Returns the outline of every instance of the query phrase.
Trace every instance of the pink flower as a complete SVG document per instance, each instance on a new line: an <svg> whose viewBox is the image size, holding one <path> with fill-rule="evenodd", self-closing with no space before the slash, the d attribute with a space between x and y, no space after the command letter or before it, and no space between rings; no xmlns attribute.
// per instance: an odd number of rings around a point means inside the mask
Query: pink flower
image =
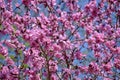
<svg viewBox="0 0 120 80"><path fill-rule="evenodd" d="M108 63L103 65L103 69L106 71L110 71L112 67L111 63Z"/></svg>
<svg viewBox="0 0 120 80"><path fill-rule="evenodd" d="M100 53L95 53L95 57L98 58L102 57L101 56Z"/></svg>
<svg viewBox="0 0 120 80"><path fill-rule="evenodd" d="M60 53L55 53L55 57L61 59L62 59L62 54Z"/></svg>
<svg viewBox="0 0 120 80"><path fill-rule="evenodd" d="M41 80L40 77L40 75L38 74L34 75L36 74L30 76L30 80Z"/></svg>
<svg viewBox="0 0 120 80"><path fill-rule="evenodd" d="M56 71L58 68L57 63L53 61L50 60L49 63L49 68L51 72L56 72Z"/></svg>
<svg viewBox="0 0 120 80"><path fill-rule="evenodd" d="M120 4L119 0L90 0L85 4L81 6L81 1L85 0L21 0L19 5L15 3L19 3L19 0L13 1L15 0L0 0L0 71L0 79L9 80L18 80L18 76L20 78L31 80L38 80L50 78L49 80L57 80L60 78L63 80L69 80L70 78L73 80L80 80L76 78L88 80L93 80L96 76L97 80L100 77L105 80L119 76L118 72L120 68L120 45L119 47L120 30L119 25L120 27ZM88 54L81 54L82 49L88 49ZM9 48L13 48L12 51L12 56L10 52ZM74 62L78 61L76 65L75 66ZM116 75L113 74L116 73Z"/></svg>
<svg viewBox="0 0 120 80"><path fill-rule="evenodd" d="M0 0L0 6L1 8L5 8L5 4L4 0Z"/></svg>
<svg viewBox="0 0 120 80"><path fill-rule="evenodd" d="M89 73L98 73L100 71L99 67L95 62L91 62L89 65L88 70Z"/></svg>
<svg viewBox="0 0 120 80"><path fill-rule="evenodd" d="M9 73L9 69L8 66L3 66L2 69L2 74L8 74Z"/></svg>
<svg viewBox="0 0 120 80"><path fill-rule="evenodd" d="M18 74L19 74L19 70L16 66L10 70L11 73L15 75Z"/></svg>
<svg viewBox="0 0 120 80"><path fill-rule="evenodd" d="M34 69L36 70L40 70L43 66L45 62L44 58L40 57L39 58L35 58L32 62L34 63L32 64ZM30 63L31 63L31 62L30 61Z"/></svg>
<svg viewBox="0 0 120 80"><path fill-rule="evenodd" d="M120 54L120 47L117 47L116 49L116 53L119 54Z"/></svg>
<svg viewBox="0 0 120 80"><path fill-rule="evenodd" d="M93 44L97 42L94 41L96 41L95 37L91 36L90 38L86 40L89 44Z"/></svg>
<svg viewBox="0 0 120 80"><path fill-rule="evenodd" d="M57 45L58 44L53 44L53 46L54 50L59 51L61 50L61 46Z"/></svg>
<svg viewBox="0 0 120 80"><path fill-rule="evenodd" d="M22 0L23 4L27 6L29 6L31 2L31 0Z"/></svg>
<svg viewBox="0 0 120 80"><path fill-rule="evenodd" d="M16 45L11 43L13 42L9 40L7 40L4 42L8 47L12 48L16 48Z"/></svg>
<svg viewBox="0 0 120 80"><path fill-rule="evenodd" d="M114 44L115 46L115 43L112 39L111 41L106 41L105 45L109 48L111 48Z"/></svg>
<svg viewBox="0 0 120 80"><path fill-rule="evenodd" d="M97 43L102 42L104 42L104 34L102 33L95 32L94 35L96 39L96 41Z"/></svg>
<svg viewBox="0 0 120 80"><path fill-rule="evenodd" d="M13 14L9 11L5 11L3 15L5 18L10 18L12 15Z"/></svg>
<svg viewBox="0 0 120 80"><path fill-rule="evenodd" d="M68 80L71 73L71 70L66 68L63 69L64 75L63 79Z"/></svg>
<svg viewBox="0 0 120 80"><path fill-rule="evenodd" d="M119 69L120 69L120 60L119 59L115 59L114 62L114 66Z"/></svg>
<svg viewBox="0 0 120 80"><path fill-rule="evenodd" d="M8 55L8 51L6 47L2 47L4 46L1 44L0 45L0 51L1 53L0 54L4 55L2 56L7 56Z"/></svg>
<svg viewBox="0 0 120 80"><path fill-rule="evenodd" d="M78 50L75 54L75 57L79 60L80 60L84 57L86 56L84 55L79 51Z"/></svg>
<svg viewBox="0 0 120 80"><path fill-rule="evenodd" d="M14 65L14 61L9 57L8 57L5 59L8 65Z"/></svg>
<svg viewBox="0 0 120 80"><path fill-rule="evenodd" d="M9 3L13 1L11 0L7 0Z"/></svg>
<svg viewBox="0 0 120 80"><path fill-rule="evenodd" d="M105 78L102 80L113 80L110 78Z"/></svg>
<svg viewBox="0 0 120 80"><path fill-rule="evenodd" d="M53 5L56 5L56 0L51 0Z"/></svg>
<svg viewBox="0 0 120 80"><path fill-rule="evenodd" d="M51 80L58 80L57 76L54 74L51 75Z"/></svg>

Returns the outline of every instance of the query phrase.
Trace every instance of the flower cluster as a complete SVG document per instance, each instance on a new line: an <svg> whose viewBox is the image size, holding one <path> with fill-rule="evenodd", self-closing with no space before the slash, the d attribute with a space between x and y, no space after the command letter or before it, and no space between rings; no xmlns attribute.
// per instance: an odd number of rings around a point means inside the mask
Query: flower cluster
<svg viewBox="0 0 120 80"><path fill-rule="evenodd" d="M119 80L120 78L120 20L120 1L118 0L61 0L0 0L0 79L5 80ZM88 1L86 4L82 5L80 4L85 2Z"/></svg>

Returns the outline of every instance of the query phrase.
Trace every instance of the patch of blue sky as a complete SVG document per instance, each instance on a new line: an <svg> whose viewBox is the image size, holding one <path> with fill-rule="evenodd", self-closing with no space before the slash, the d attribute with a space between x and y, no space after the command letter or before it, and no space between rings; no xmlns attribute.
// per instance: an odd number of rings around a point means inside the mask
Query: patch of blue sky
<svg viewBox="0 0 120 80"><path fill-rule="evenodd" d="M78 0L78 4L83 10L85 6L85 5L90 1L88 0Z"/></svg>
<svg viewBox="0 0 120 80"><path fill-rule="evenodd" d="M9 34L5 34L5 35L0 33L0 41L7 39L11 39L10 38Z"/></svg>
<svg viewBox="0 0 120 80"><path fill-rule="evenodd" d="M81 39L84 39L85 37L85 29L83 28L79 28L79 33L81 37Z"/></svg>
<svg viewBox="0 0 120 80"><path fill-rule="evenodd" d="M13 10L16 8L16 4L20 4L18 5L22 4L22 0L12 0L12 4Z"/></svg>
<svg viewBox="0 0 120 80"><path fill-rule="evenodd" d="M111 17L113 26L114 25L115 25L117 21L116 14L115 12L112 12Z"/></svg>
<svg viewBox="0 0 120 80"><path fill-rule="evenodd" d="M120 47L120 38L118 38L116 45L117 43L117 47Z"/></svg>
<svg viewBox="0 0 120 80"><path fill-rule="evenodd" d="M60 8L61 10L66 12L70 12L69 7L65 4L67 3L62 3L60 6Z"/></svg>

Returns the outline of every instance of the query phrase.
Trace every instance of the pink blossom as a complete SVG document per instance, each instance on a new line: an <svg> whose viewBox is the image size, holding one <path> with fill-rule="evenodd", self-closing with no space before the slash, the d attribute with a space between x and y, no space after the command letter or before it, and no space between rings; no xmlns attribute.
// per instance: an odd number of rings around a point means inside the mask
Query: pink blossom
<svg viewBox="0 0 120 80"><path fill-rule="evenodd" d="M99 67L96 63L92 62L89 64L88 71L88 72L92 73L96 72L94 73L98 73L100 69L99 68Z"/></svg>
<svg viewBox="0 0 120 80"><path fill-rule="evenodd" d="M51 72L55 72L58 68L57 63L53 61L49 61L49 68Z"/></svg>
<svg viewBox="0 0 120 80"><path fill-rule="evenodd" d="M6 60L7 64L10 65L14 65L14 61L9 57L7 57Z"/></svg>
<svg viewBox="0 0 120 80"><path fill-rule="evenodd" d="M115 59L114 62L114 66L119 69L120 69L120 60L119 59Z"/></svg>
<svg viewBox="0 0 120 80"><path fill-rule="evenodd" d="M4 43L9 47L11 48L15 48L17 47L13 44L12 43L10 40L6 40Z"/></svg>
<svg viewBox="0 0 120 80"><path fill-rule="evenodd" d="M31 0L30 1L28 0L22 0L23 4L27 6L30 4Z"/></svg>
<svg viewBox="0 0 120 80"><path fill-rule="evenodd" d="M16 67L15 67L9 71L14 74L19 74L19 69Z"/></svg>
<svg viewBox="0 0 120 80"><path fill-rule="evenodd" d="M106 71L110 71L112 66L110 63L105 64L103 65L103 69Z"/></svg>
<svg viewBox="0 0 120 80"><path fill-rule="evenodd" d="M54 74L51 75L51 80L58 80L57 76Z"/></svg>
<svg viewBox="0 0 120 80"><path fill-rule="evenodd" d="M27 79L30 80L42 80L40 79L51 80L92 80L100 78L104 80L112 80L115 78L116 80L119 75L120 63L120 27L120 14L119 16L120 10L120 4L119 0L90 0L87 2L83 0L23 0L19 2L19 0L14 1L12 0L0 0L0 71L0 79L9 80ZM80 53L84 50L88 52L86 54Z"/></svg>
<svg viewBox="0 0 120 80"><path fill-rule="evenodd" d="M8 66L3 66L2 69L2 74L8 74L9 73L9 69Z"/></svg>
<svg viewBox="0 0 120 80"><path fill-rule="evenodd" d="M62 59L62 54L60 53L55 53L55 57L61 59Z"/></svg>
<svg viewBox="0 0 120 80"><path fill-rule="evenodd" d="M84 57L86 56L81 53L82 52L77 51L75 55L76 58L80 60Z"/></svg>

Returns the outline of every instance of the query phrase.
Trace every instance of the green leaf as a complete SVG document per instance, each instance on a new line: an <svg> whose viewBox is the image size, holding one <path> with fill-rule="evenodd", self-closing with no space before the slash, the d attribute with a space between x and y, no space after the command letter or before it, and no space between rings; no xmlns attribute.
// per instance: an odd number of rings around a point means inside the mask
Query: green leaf
<svg viewBox="0 0 120 80"><path fill-rule="evenodd" d="M16 57L14 55L10 55L10 58L13 59Z"/></svg>
<svg viewBox="0 0 120 80"><path fill-rule="evenodd" d="M28 68L30 66L27 64L23 63L22 66L24 68Z"/></svg>
<svg viewBox="0 0 120 80"><path fill-rule="evenodd" d="M1 53L0 55L0 59L4 60L5 59L5 55L4 57Z"/></svg>
<svg viewBox="0 0 120 80"><path fill-rule="evenodd" d="M17 29L15 25L13 25L14 31L18 30Z"/></svg>
<svg viewBox="0 0 120 80"><path fill-rule="evenodd" d="M15 55L10 55L10 57L12 60L16 62L17 60L15 57Z"/></svg>
<svg viewBox="0 0 120 80"><path fill-rule="evenodd" d="M23 51L22 50L18 50L18 52L20 56L21 58L23 54L22 53Z"/></svg>
<svg viewBox="0 0 120 80"><path fill-rule="evenodd" d="M3 28L1 24L0 26L0 30L4 29Z"/></svg>
<svg viewBox="0 0 120 80"><path fill-rule="evenodd" d="M19 52L17 53L22 54L22 50L21 49L17 51Z"/></svg>
<svg viewBox="0 0 120 80"><path fill-rule="evenodd" d="M1 69L3 65L1 63L0 65L0 69Z"/></svg>
<svg viewBox="0 0 120 80"><path fill-rule="evenodd" d="M30 43L29 45L29 42L25 42L25 46L28 47L29 47Z"/></svg>

